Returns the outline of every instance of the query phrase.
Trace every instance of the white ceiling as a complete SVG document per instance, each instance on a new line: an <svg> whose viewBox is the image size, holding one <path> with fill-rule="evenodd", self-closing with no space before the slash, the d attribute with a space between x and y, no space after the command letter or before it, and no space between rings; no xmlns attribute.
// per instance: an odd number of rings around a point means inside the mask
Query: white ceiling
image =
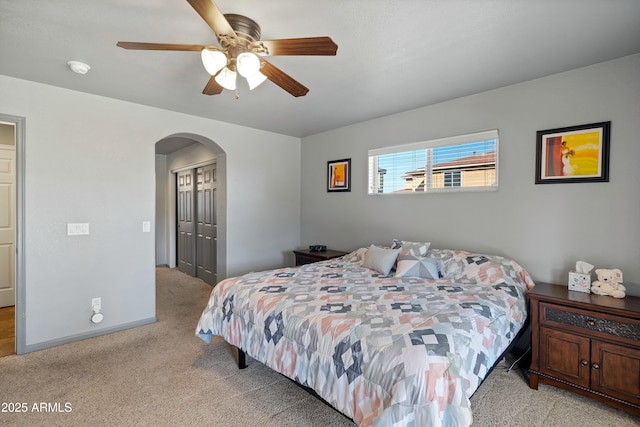
<svg viewBox="0 0 640 427"><path fill-rule="evenodd" d="M246 86L239 85L239 100L230 90L214 97L201 94L208 77L197 52L135 51L116 48L116 41L203 44L217 44L212 30L185 0L0 0L0 74L300 137L371 119L640 52L640 0L335 0L313 1L291 0L216 0L223 13L238 13L255 19L262 27L262 40L329 35L339 46L336 57L269 57L272 63L311 89L305 97L295 98L269 81L250 92ZM65 65L70 60L84 61L92 67L87 75L77 75Z"/></svg>

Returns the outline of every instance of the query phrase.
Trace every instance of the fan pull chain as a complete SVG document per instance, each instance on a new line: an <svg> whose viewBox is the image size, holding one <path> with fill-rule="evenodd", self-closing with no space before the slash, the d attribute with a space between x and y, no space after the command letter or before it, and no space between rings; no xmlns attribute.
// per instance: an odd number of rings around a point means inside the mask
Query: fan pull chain
<svg viewBox="0 0 640 427"><path fill-rule="evenodd" d="M239 95L238 90L236 87L235 94L235 100L238 100L239 99Z"/></svg>

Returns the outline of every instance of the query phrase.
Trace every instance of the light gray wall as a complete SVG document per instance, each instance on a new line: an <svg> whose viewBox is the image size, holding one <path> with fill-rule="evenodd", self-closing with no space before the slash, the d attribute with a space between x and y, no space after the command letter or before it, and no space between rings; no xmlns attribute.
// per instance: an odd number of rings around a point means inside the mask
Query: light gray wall
<svg viewBox="0 0 640 427"><path fill-rule="evenodd" d="M301 245L324 244L336 249L349 250L372 243L389 244L393 238L432 241L433 247L463 249L507 256L516 260L538 281L549 281L566 285L568 272L577 260L585 260L601 268L621 268L630 294L640 294L640 279L640 129L640 54L629 57L386 117L302 138ZM450 194L403 194L384 196L367 196L367 149L488 130L499 129L499 192ZM536 130L612 120L611 138L610 183L534 185ZM326 161L352 158L352 192L327 194L326 189Z"/></svg>
<svg viewBox="0 0 640 427"><path fill-rule="evenodd" d="M207 147L194 141L194 144L190 145L172 153L167 155L167 166L169 171L171 170L188 167L205 162L213 162L216 158L215 152Z"/></svg>
<svg viewBox="0 0 640 427"><path fill-rule="evenodd" d="M7 77L0 75L0 113L26 118L25 219L26 302L23 308L26 319L25 341L28 351L155 320L155 233L142 233L142 221L149 220L155 228L155 143L168 136L185 134L200 135L207 141L212 141L227 154L227 271L232 275L284 264L287 252L299 243L300 193L300 140L295 138ZM105 320L97 326L89 322L91 297L101 297ZM67 237L66 224L71 222L89 222L91 234L87 236Z"/></svg>
<svg viewBox="0 0 640 427"><path fill-rule="evenodd" d="M155 154L155 191L156 196L155 219L155 227L156 265L160 266L169 265L167 254L167 213L168 203L167 198L169 189L167 187L168 182L167 173L167 155Z"/></svg>

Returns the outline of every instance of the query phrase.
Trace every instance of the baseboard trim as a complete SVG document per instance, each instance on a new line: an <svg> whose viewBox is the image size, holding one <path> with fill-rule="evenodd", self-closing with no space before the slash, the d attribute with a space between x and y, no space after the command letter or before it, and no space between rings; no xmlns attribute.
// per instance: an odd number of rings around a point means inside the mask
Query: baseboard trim
<svg viewBox="0 0 640 427"><path fill-rule="evenodd" d="M129 329L154 323L158 320L155 315L153 317L108 328L98 330L57 339L34 344L25 345L24 350L17 354L24 354L49 348L73 342L105 335Z"/></svg>

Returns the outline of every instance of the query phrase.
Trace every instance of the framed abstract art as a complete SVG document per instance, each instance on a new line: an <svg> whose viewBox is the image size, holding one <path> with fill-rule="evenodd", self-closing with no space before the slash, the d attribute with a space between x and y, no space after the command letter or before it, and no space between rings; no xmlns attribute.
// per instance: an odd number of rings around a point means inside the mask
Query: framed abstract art
<svg viewBox="0 0 640 427"><path fill-rule="evenodd" d="M327 178L327 192L347 192L351 191L350 180L351 182L351 159L343 159L339 160L328 161Z"/></svg>

